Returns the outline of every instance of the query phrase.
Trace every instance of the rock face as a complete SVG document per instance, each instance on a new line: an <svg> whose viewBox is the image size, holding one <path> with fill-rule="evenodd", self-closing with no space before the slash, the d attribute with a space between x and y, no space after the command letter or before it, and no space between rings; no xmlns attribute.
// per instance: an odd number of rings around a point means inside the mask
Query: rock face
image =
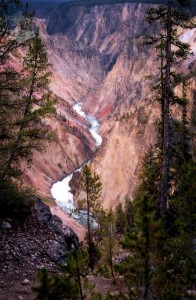
<svg viewBox="0 0 196 300"><path fill-rule="evenodd" d="M88 132L88 128L86 124L81 121L79 117L78 121L76 115L70 105L63 104L59 99L57 110L57 115L51 119L46 121L45 125L53 135L52 140L44 145L45 148L43 152L36 152L34 153L31 167L25 165L25 173L24 180L27 184L36 188L38 193L43 196L51 197L50 190L51 186L53 183L71 172L90 158L93 152L96 149L94 141ZM64 118L68 119L66 122Z"/></svg>
<svg viewBox="0 0 196 300"><path fill-rule="evenodd" d="M83 110L88 114L96 116L102 124L100 130L103 140L103 144L93 157L92 168L100 175L103 187L102 202L105 208L109 208L115 204L123 201L126 194L132 197L134 190L138 183L138 176L141 162L148 146L156 140L154 124L159 116L159 109L152 93L151 88L158 74L158 64L155 51L151 48L143 45L143 39L145 35L154 33L158 28L150 27L146 21L146 11L150 6L146 4L141 4L125 3L127 4L104 5L88 7L84 6L68 6L64 4L52 11L48 16L47 20L37 20L43 40L46 46L53 73L51 88L61 99L58 105L59 114L64 112L63 105L71 107L74 103L83 101ZM63 140L60 129L58 133L58 142L47 149L44 166L50 165L50 170L46 171L45 166L41 170L43 182L48 184L43 188L47 190L52 182L57 176L61 177L62 172L57 167L58 163L56 159L60 150L57 150L59 146L63 148L65 160L69 160L69 164L63 163L63 170L69 170L89 157L95 149L92 142L88 144L90 138L86 136L86 144L83 137L77 144L77 138L66 134L67 138ZM79 131L85 136L86 123L79 117L66 114L69 124L78 124ZM187 33L187 42L191 41L191 45L195 51L195 30L192 35ZM194 67L194 58L184 63L183 68L187 70ZM192 75L191 83L194 91L189 96L194 99L195 79ZM39 163L35 173L40 174ZM51 180L44 180L45 175ZM57 124L52 125L56 131ZM29 177L33 181L31 173ZM80 158L77 162L78 154ZM47 174L52 170L52 174Z"/></svg>

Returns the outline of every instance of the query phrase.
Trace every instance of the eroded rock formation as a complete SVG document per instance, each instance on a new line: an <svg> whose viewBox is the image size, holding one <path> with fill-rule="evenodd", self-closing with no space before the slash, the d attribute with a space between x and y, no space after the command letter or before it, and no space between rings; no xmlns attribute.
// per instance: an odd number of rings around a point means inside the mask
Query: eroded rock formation
<svg viewBox="0 0 196 300"><path fill-rule="evenodd" d="M141 4L125 3L127 4L104 5L88 7L82 6L68 6L64 4L52 11L46 20L37 20L41 34L46 46L53 73L51 85L53 92L61 98L57 110L62 116L66 110L67 124L71 124L72 131L76 123L83 135L82 139L68 131L62 134L64 123L53 120L50 125L57 133L58 138L55 143L48 147L44 156L40 155L35 158L34 163L35 172L28 170L29 180L33 181L34 173L38 174L43 185L40 190L49 193L49 187L55 179L60 178L64 172L70 172L76 165L80 165L95 149L92 139L85 135L86 123L81 117L67 113L68 110L62 107L66 106L72 111L71 106L75 103L83 101L83 110L88 114L96 116L102 124L100 130L103 140L103 144L93 157L92 167L100 176L103 184L102 203L107 209L115 204L123 201L126 194L132 196L134 190L138 183L138 175L142 159L148 146L156 140L154 125L159 115L159 109L152 93L151 88L156 78L159 64L157 60L155 51L143 44L144 35L155 32L158 28L148 25L146 18L146 11L150 6L146 4ZM183 64L184 70L194 69L194 57ZM191 41L191 45L195 50L195 30L192 35L187 33L187 42ZM195 82L194 74L191 79L192 91L189 96L194 98ZM43 169L39 164L43 158ZM64 167L59 168L59 164Z"/></svg>

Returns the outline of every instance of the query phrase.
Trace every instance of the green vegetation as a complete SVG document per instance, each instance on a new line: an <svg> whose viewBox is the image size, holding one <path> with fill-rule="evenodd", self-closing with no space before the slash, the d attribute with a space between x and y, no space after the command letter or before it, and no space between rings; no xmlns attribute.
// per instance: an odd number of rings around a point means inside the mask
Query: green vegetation
<svg viewBox="0 0 196 300"><path fill-rule="evenodd" d="M157 98L160 104L161 116L157 129L158 135L158 141L156 145L150 148L144 159L140 178L141 182L136 193L134 201L134 220L133 225L125 234L123 245L130 253L117 268L121 274L123 274L129 290L128 299L189 299L188 290L194 290L195 268L195 258L194 243L196 214L194 188L194 176L195 163L191 155L189 130L188 126L187 109L188 101L186 97L187 82L184 75L175 73L175 64L186 58L189 52L189 45L179 42L175 24L187 28L196 26L188 20L188 16L180 9L180 3L183 7L188 1L176 1L168 0L168 6L150 9L148 17L150 22L160 22L162 26L161 36L148 37L148 43L156 45L160 66L159 72L160 80L155 86L155 91L158 91ZM170 107L175 104L182 117L177 120L172 116ZM176 85L181 86L182 96L178 98L174 91ZM175 50L172 49L172 44L176 46Z"/></svg>
<svg viewBox="0 0 196 300"><path fill-rule="evenodd" d="M120 116L118 116L116 117L116 121L129 121L129 118L130 120L133 116L134 115L133 112L128 112Z"/></svg>
<svg viewBox="0 0 196 300"><path fill-rule="evenodd" d="M51 206L55 206L56 205L54 199L47 198L40 195L37 195L39 199L42 199L40 200L46 204L46 205Z"/></svg>
<svg viewBox="0 0 196 300"><path fill-rule="evenodd" d="M91 213L95 216L100 210L101 209L99 201L101 194L102 187L101 182L99 177L96 173L92 174L89 167L85 165L82 170L82 174L80 182L80 187L81 191L85 192L86 196L86 198L82 201L85 205L83 206L86 208L87 212L87 234L89 261L90 268L93 270L96 257L98 253L92 237L92 231L90 221L90 215Z"/></svg>
<svg viewBox="0 0 196 300"><path fill-rule="evenodd" d="M80 299L79 296L78 289L76 284L75 281L70 279L69 275L63 274L65 275L52 275L45 269L43 269L38 272L38 277L40 284L38 287L33 288L34 292L36 292L37 295L35 299L40 300L52 300L57 299L55 300L72 299L76 299L76 300Z"/></svg>
<svg viewBox="0 0 196 300"><path fill-rule="evenodd" d="M194 26L177 4L185 5L187 1L176 1L168 0L168 5L149 10L149 22L160 22L162 29L159 37L148 37L148 44L155 44L160 64L159 73L160 79L155 86L156 100L160 105L160 118L157 125L157 143L149 148L145 156L140 176L140 185L136 191L133 203L127 197L124 205L118 204L114 213L110 212L99 211L98 217L99 227L97 234L97 245L101 254L99 260L93 262L93 268L90 262L91 270L88 270L89 274L95 273L107 277L118 278L118 274L122 275L127 289L123 294L121 290L117 296L113 296L109 293L105 296L98 293L92 294L92 299L158 299L162 300L185 299L191 299L190 291L194 291L195 271L195 252L194 245L196 216L195 197L195 163L191 155L192 151L190 144L189 123L187 115L188 106L187 91L187 78L181 74L176 73L175 64L186 58L189 52L189 45L179 42L175 25L186 27ZM87 194L87 200L90 194L89 188L92 175L86 166L82 173L83 182L82 189ZM170 109L175 104L180 116L177 120L173 115ZM178 98L173 89L177 86L181 87L182 95ZM93 196L98 200L100 190L96 190L92 184ZM115 266L115 258L119 252L122 257ZM94 253L88 244L88 260L91 261L90 252ZM86 200L86 207L91 206ZM130 118L126 114L123 119ZM145 124L145 119L139 123ZM176 44L175 50L171 47Z"/></svg>
<svg viewBox="0 0 196 300"><path fill-rule="evenodd" d="M46 53L43 44L40 39L38 31L33 32L32 27L32 16L28 11L28 7L25 8L23 15L13 27L17 26L18 33L17 37L12 35L13 28L8 26L7 17L10 13L10 9L17 9L20 5L20 1L1 1L0 6L0 60L1 64L0 77L0 178L1 191L0 200L0 204L2 215L6 216L10 215L14 217L16 214L23 215L23 207L22 203L24 203L24 211L27 212L32 201L28 201L32 192L25 188L20 180L22 173L22 167L23 161L30 163L34 149L40 151L44 149L43 142L50 138L47 129L44 125L44 118L49 117L54 111L54 101L48 88L50 73L47 71L49 66ZM12 55L18 56L18 65L22 61L23 66L18 68L17 66L8 66ZM21 57L18 50L21 48L25 51L25 56ZM18 38L20 35L26 37L25 39ZM24 32L29 33L24 36Z"/></svg>
<svg viewBox="0 0 196 300"><path fill-rule="evenodd" d="M101 229L99 233L99 238L100 240L99 247L101 254L101 256L99 262L97 263L97 267L100 274L101 274L105 277L110 277L114 278L115 277L114 270L114 262L113 264L114 257L117 252L118 248L118 242L116 238L116 229L115 218L114 214L111 210L109 214L105 213L102 224Z"/></svg>
<svg viewBox="0 0 196 300"><path fill-rule="evenodd" d="M168 0L166 6L160 6L157 8L150 8L148 12L148 22L158 24L161 28L159 35L151 36L147 36L147 44L154 45L158 53L158 57L160 64L158 76L159 80L154 88L157 92L157 101L160 103L161 111L159 139L160 143L161 169L161 186L160 190L161 196L161 214L165 215L169 204L171 179L170 172L170 167L173 156L173 147L170 136L176 134L175 131L174 126L175 121L171 114L171 108L173 104L178 105L178 107L182 112L182 122L183 118L187 119L186 115L187 109L187 103L186 94L183 90L183 97L178 97L175 93L174 88L180 83L184 86L184 79L175 69L176 64L187 58L190 53L190 48L189 44L181 42L178 35L176 26L183 28L191 28L195 27L195 24L189 20L189 15L185 12L185 8L189 5L191 1L183 0Z"/></svg>
<svg viewBox="0 0 196 300"><path fill-rule="evenodd" d="M19 98L15 98L10 95L2 106L4 113L4 133L9 137L8 139L4 138L1 149L4 150L4 170L3 177L7 174L17 174L19 170L17 165L20 158L23 158L30 162L32 156L33 150L43 150L43 141L49 139L50 136L47 129L41 123L43 119L51 115L54 111L54 101L52 100L51 93L47 89L49 82L50 73L48 71L49 66L45 50L37 32L36 32L34 37L29 41L27 47L28 47L26 55L23 63L24 67L22 71L22 75L19 77L20 83L16 82L16 88L19 88ZM11 115L9 111L5 108L10 106L15 108ZM7 84L6 82L4 88L6 88Z"/></svg>
<svg viewBox="0 0 196 300"><path fill-rule="evenodd" d="M190 299L190 291L194 291L195 285L196 256L195 248L196 220L195 181L196 167L192 155L189 130L187 89L188 85L187 77L176 72L176 64L187 58L190 49L189 45L179 41L177 32L176 25L186 28L194 26L182 9L188 4L189 0L168 0L167 5L149 9L148 18L150 23L158 22L161 30L159 35L147 37L147 44L155 46L158 53L158 60L160 64L158 72L159 79L153 88L156 92L156 100L160 105L160 116L157 127L157 143L150 147L144 158L140 176L140 184L136 190L133 203L126 197L124 206L118 203L115 211L106 212L101 207L99 202L102 186L99 176L91 171L87 165L83 166L80 183L80 190L85 196L80 203L87 211L87 238L81 249L75 248L67 257L65 265L61 267L61 274L50 274L45 268L38 273L39 286L34 289L39 300L46 299L85 299L86 294L91 295L91 299L147 299L171 300ZM49 77L47 57L38 33L34 33L32 38L25 42L26 55L23 61L23 68L20 73L12 67L7 67L6 63L12 51L18 51L16 41L10 41L10 33L6 26L5 14L0 20L1 62L3 66L0 73L0 178L0 217L9 217L23 220L28 214L32 204L31 191L27 190L20 182L21 170L21 159L31 160L33 149L43 149L42 142L49 137L43 125L43 119L54 112L54 102L48 89ZM118 295L113 296L109 293L105 295L94 292L94 288L85 278L91 274L104 276L115 281L120 273L127 288L125 292L119 291ZM99 227L94 233L91 227L90 219L91 215L96 218ZM174 104L180 116L177 120L171 113L171 108ZM138 118L139 122L144 125L147 121L147 116L141 113ZM179 98L173 89L177 86L181 87L182 94ZM1 11L8 9L9 1L5 1L5 7L1 5ZM22 28L29 27L30 23L23 19ZM130 118L132 114L126 114L121 120ZM115 265L115 259L119 253L120 258ZM194 114L191 121L194 126ZM86 3L93 5L94 1Z"/></svg>
<svg viewBox="0 0 196 300"><path fill-rule="evenodd" d="M19 189L17 185L12 182L8 180L2 180L1 178L0 183L0 218L11 218L16 219L20 221L23 221L30 212L30 209L33 203L32 195L32 191L24 187L23 187Z"/></svg>

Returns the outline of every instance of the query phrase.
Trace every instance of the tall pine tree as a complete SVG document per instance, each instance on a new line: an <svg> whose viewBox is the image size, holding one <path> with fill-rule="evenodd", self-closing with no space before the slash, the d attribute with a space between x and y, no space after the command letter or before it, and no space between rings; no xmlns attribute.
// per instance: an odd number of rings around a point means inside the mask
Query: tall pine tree
<svg viewBox="0 0 196 300"><path fill-rule="evenodd" d="M170 108L172 104L179 102L174 92L177 75L175 71L175 65L178 60L186 59L190 52L190 48L189 45L180 41L177 31L177 27L187 28L195 25L189 21L189 17L183 9L185 7L191 2L187 0L168 0L167 5L156 8L151 8L148 12L148 19L150 23L159 23L161 30L160 36L148 37L148 44L156 44L156 47L160 49L161 68L160 83L157 85L161 94L160 101L161 99L161 104L162 148L162 154L161 187L161 215L165 214L169 205L170 185L170 177L169 173L170 167L170 144L171 122Z"/></svg>
<svg viewBox="0 0 196 300"><path fill-rule="evenodd" d="M80 187L83 192L85 192L86 197L83 201L85 205L85 207L87 211L87 240L88 244L89 264L91 269L95 268L94 267L94 251L95 246L93 242L91 223L90 219L91 215L92 214L96 215L96 211L97 212L100 210L101 206L100 207L99 199L101 195L102 185L99 177L96 173L92 174L89 167L86 164L82 169L82 174L80 182Z"/></svg>
<svg viewBox="0 0 196 300"><path fill-rule="evenodd" d="M48 70L49 65L44 47L39 37L38 32L36 32L35 36L30 40L27 53L24 59L24 65L18 86L20 86L20 98L14 100L13 107L17 105L17 114L13 112L12 118L13 120L10 127L12 132L12 141L9 140L9 148L7 152L7 157L5 163L4 172L7 173L11 170L13 175L18 166L18 162L20 158L24 158L30 160L34 149L40 150L43 149L43 141L48 139L50 135L44 127L43 120L54 112L54 99L52 99L51 93L48 88L50 73Z"/></svg>

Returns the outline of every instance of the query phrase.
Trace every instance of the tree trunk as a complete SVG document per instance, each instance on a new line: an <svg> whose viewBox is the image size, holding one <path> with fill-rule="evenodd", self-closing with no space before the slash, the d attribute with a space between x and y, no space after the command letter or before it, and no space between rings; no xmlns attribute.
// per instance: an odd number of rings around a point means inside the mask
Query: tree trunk
<svg viewBox="0 0 196 300"><path fill-rule="evenodd" d="M88 246L89 262L90 267L93 271L93 262L92 245L91 229L90 222L90 209L89 192L89 187L88 178L86 178L87 182L86 181L87 187L87 197L86 195L87 203L87 223L88 239Z"/></svg>
<svg viewBox="0 0 196 300"><path fill-rule="evenodd" d="M111 274L114 279L114 275L113 260L113 250L112 252L113 248L112 242L113 236L113 232L112 223L109 223L109 262Z"/></svg>
<svg viewBox="0 0 196 300"><path fill-rule="evenodd" d="M148 299L149 287L149 246L150 248L149 241L149 221L147 218L146 223L146 239L145 252L145 256L144 269L145 267L144 274L144 299ZM145 201L146 214L148 214L148 207L146 202ZM147 198L146 201L148 201Z"/></svg>
<svg viewBox="0 0 196 300"><path fill-rule="evenodd" d="M35 80L37 64L37 59L38 53L36 53L35 60L35 64L33 70L31 84L29 91L28 97L27 95L25 102L26 101L24 113L22 117L22 122L20 125L17 137L15 142L14 143L13 148L9 156L8 161L6 165L9 169L14 160L15 154L16 154L18 150L17 148L21 140L22 135L22 131L25 127L25 125L23 122L24 118L26 117L30 110L31 104L30 106L30 102L32 98L34 90Z"/></svg>
<svg viewBox="0 0 196 300"><path fill-rule="evenodd" d="M163 42L163 37L161 37L161 48L160 52L161 64L161 145L163 145L164 129L163 130L164 118L164 69L163 71L164 67L164 59L163 46L164 40ZM161 152L161 156L162 158L162 154Z"/></svg>
<svg viewBox="0 0 196 300"><path fill-rule="evenodd" d="M77 273L77 277L79 288L80 296L81 300L84 300L83 292L82 288L81 279L79 267L78 262L77 252L75 250L74 255L76 262Z"/></svg>
<svg viewBox="0 0 196 300"><path fill-rule="evenodd" d="M171 10L172 0L168 0L167 15L167 31L166 52L166 76L165 81L164 102L163 123L163 149L162 170L162 188L161 192L162 196L161 203L161 214L164 215L167 209L168 202L168 198L169 192L168 194L169 186L169 132L169 110L171 91L171 80L170 76L171 70L171 19Z"/></svg>

